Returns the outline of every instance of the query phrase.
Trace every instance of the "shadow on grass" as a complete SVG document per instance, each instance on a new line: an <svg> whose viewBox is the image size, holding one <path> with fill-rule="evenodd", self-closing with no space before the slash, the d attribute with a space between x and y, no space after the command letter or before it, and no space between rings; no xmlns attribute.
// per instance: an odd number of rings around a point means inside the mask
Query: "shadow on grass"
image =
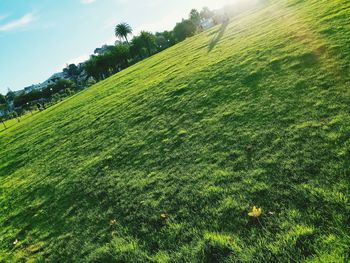
<svg viewBox="0 0 350 263"><path fill-rule="evenodd" d="M226 21L224 21L220 28L217 32L216 36L213 38L209 44L208 48L208 52L211 52L213 49L217 44L223 36L230 21L228 18Z"/></svg>

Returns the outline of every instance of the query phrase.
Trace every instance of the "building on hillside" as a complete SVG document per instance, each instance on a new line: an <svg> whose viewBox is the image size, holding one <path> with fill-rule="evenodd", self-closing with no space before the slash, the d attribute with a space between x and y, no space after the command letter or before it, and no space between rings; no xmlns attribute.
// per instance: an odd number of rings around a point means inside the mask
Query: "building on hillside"
<svg viewBox="0 0 350 263"><path fill-rule="evenodd" d="M206 30L211 28L215 26L215 23L213 19L211 17L210 19L206 19L202 20L200 26L202 30Z"/></svg>
<svg viewBox="0 0 350 263"><path fill-rule="evenodd" d="M36 90L36 85L32 85L27 87L26 87L23 89L25 94L27 94L33 91L34 90Z"/></svg>
<svg viewBox="0 0 350 263"><path fill-rule="evenodd" d="M24 88L24 89L17 91L14 92L16 96L18 96L24 93L27 94L35 90L42 90L46 88L48 86L52 84L54 84L59 80L66 79L64 80L69 80L69 79L64 72L60 72L54 74L44 82L38 84L34 84L30 86Z"/></svg>
<svg viewBox="0 0 350 263"><path fill-rule="evenodd" d="M34 86L33 90L40 90L44 89L48 86L52 84L55 84L57 81L65 79L66 80L68 79L65 73L63 72L59 72L54 74L48 79L42 83L35 85Z"/></svg>
<svg viewBox="0 0 350 263"><path fill-rule="evenodd" d="M62 72L61 72L53 74L49 79L48 79L43 83L42 84L42 85L46 85L47 86L53 84L54 84L58 81L63 79L67 79L66 74Z"/></svg>

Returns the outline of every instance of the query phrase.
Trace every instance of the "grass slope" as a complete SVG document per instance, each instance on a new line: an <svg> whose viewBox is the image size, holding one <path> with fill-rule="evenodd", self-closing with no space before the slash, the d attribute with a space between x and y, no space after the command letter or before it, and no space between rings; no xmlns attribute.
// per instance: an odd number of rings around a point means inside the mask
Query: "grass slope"
<svg viewBox="0 0 350 263"><path fill-rule="evenodd" d="M0 133L0 257L3 262L29 261L37 262L117 262L342 262L349 260L350 232L349 180L350 146L350 2L346 0L318 1L285 0L272 2L233 19L227 26L223 25L189 39L108 79L81 93ZM253 205L261 206L264 212L259 220L250 219L247 214ZM160 214L168 214L168 219L162 219Z"/></svg>

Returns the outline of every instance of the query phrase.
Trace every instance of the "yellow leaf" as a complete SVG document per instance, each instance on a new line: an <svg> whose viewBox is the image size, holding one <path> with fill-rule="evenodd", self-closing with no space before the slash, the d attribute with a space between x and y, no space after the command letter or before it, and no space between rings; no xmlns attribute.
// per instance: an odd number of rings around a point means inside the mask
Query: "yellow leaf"
<svg viewBox="0 0 350 263"><path fill-rule="evenodd" d="M261 216L262 214L262 209L260 208L256 208L258 207L254 206L251 212L250 212L247 214L251 217L257 218Z"/></svg>

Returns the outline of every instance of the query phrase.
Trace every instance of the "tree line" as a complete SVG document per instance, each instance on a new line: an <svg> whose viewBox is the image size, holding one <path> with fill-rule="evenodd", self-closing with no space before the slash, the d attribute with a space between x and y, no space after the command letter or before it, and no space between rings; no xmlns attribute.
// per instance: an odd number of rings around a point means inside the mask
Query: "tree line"
<svg viewBox="0 0 350 263"><path fill-rule="evenodd" d="M99 50L86 61L78 65L71 64L62 70L67 79L62 79L41 89L35 89L28 93L23 92L17 93L10 91L5 96L0 94L0 119L4 119L23 114L27 111L34 109L43 109L45 104L49 105L58 101L63 98L110 76L136 63L168 48L204 30L202 26L203 21L210 21L214 24L220 23L219 19L216 14L207 8L203 8L200 12L196 9L192 9L187 19L184 19L176 24L173 30L153 33L146 31L142 31L137 35L132 35L133 31L132 27L126 23L121 23L115 26L114 32L117 39L114 45L105 46L103 50Z"/></svg>
<svg viewBox="0 0 350 263"><path fill-rule="evenodd" d="M173 30L153 33L145 31L141 31L139 35L133 36L129 41L129 36L134 32L128 23L120 23L115 28L115 35L118 40L114 46L108 46L107 50L102 54L92 55L89 60L85 63L85 69L88 76L93 78L97 81L104 79L127 67L168 48L202 31L201 24L203 20L214 18L214 13L207 8L203 8L201 12L195 9L191 10L189 17L176 24Z"/></svg>
<svg viewBox="0 0 350 263"><path fill-rule="evenodd" d="M41 90L34 90L26 94L23 94L19 96L15 96L13 100L13 101L15 108L20 108L32 106L32 102L38 102L40 105L40 101L48 101L52 99L58 98L63 97L66 95L69 95L76 90L76 86L74 82L67 80L61 79L63 80L58 80L56 83L48 85L47 87Z"/></svg>
<svg viewBox="0 0 350 263"><path fill-rule="evenodd" d="M3 114L0 114L0 121L2 122L7 119L16 118L20 121L19 117L27 112L33 112L33 110L42 110L49 106L62 100L62 99L71 95L78 91L78 86L74 82L69 80L62 79L54 83L49 85L41 90L34 90L28 93L23 93L17 96L14 92L10 91L5 95L0 94L0 112Z"/></svg>

